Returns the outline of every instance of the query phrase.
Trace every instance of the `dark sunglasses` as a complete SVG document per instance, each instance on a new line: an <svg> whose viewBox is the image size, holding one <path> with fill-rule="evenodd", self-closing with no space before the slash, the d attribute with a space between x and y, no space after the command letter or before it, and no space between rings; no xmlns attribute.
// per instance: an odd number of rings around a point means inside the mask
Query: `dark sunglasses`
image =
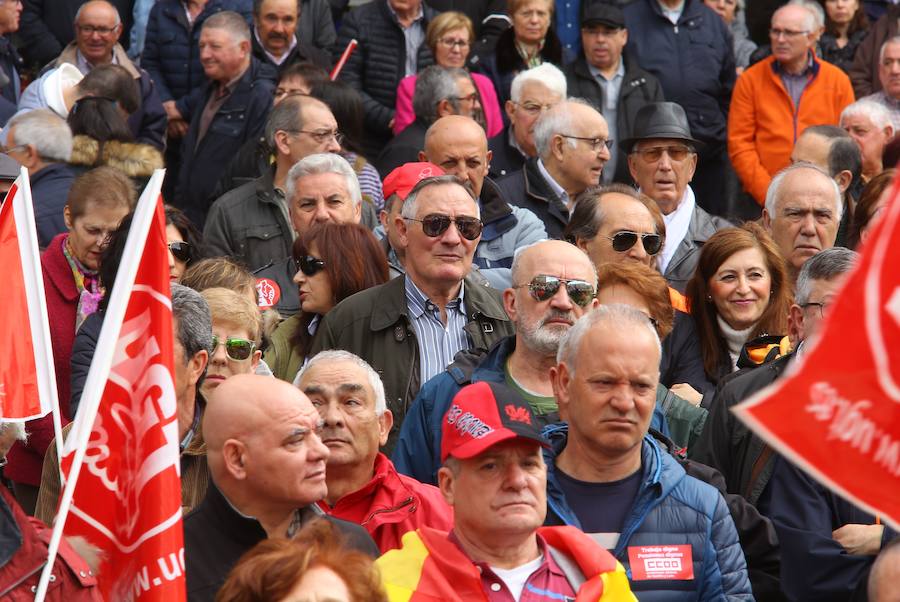
<svg viewBox="0 0 900 602"><path fill-rule="evenodd" d="M186 263L191 260L191 246L189 243L181 241L168 242L168 249L176 260Z"/></svg>
<svg viewBox="0 0 900 602"><path fill-rule="evenodd" d="M588 305L595 296L595 289L589 282L581 280L569 280L547 275L537 275L529 283L517 285L512 288L519 288L528 287L532 297L538 301L545 301L552 298L558 291L561 285L565 285L566 291L572 302L581 307Z"/></svg>
<svg viewBox="0 0 900 602"><path fill-rule="evenodd" d="M310 278L325 268L325 261L310 255L306 255L296 260L295 261L297 269Z"/></svg>
<svg viewBox="0 0 900 602"><path fill-rule="evenodd" d="M660 251L662 244L662 239L660 235L647 233L641 234L630 231L621 231L610 237L605 237L611 240L613 249L618 252L625 252L631 249L636 243L639 237L641 240L645 251L650 255L655 255Z"/></svg>
<svg viewBox="0 0 900 602"><path fill-rule="evenodd" d="M220 343L224 345L226 356L233 361L245 361L251 358L256 346L254 342L246 339L236 338L229 338L222 341L215 335L213 335L213 352L214 354Z"/></svg>
<svg viewBox="0 0 900 602"><path fill-rule="evenodd" d="M421 219L411 218L404 218L410 221L420 222L424 233L428 236L433 238L440 236L447 231L451 223L455 224L458 231L463 238L471 241L476 239L481 235L483 228L483 224L480 219L472 217L464 216L451 217L443 214L429 214Z"/></svg>

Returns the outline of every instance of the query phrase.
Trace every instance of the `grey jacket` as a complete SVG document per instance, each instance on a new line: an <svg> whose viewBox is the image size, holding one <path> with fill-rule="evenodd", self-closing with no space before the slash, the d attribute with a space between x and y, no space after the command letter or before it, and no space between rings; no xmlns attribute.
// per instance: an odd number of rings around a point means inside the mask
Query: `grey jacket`
<svg viewBox="0 0 900 602"><path fill-rule="evenodd" d="M683 294L688 280L692 277L697 265L703 244L718 230L734 225L721 217L710 215L697 204L692 215L687 233L669 262L664 276L670 286Z"/></svg>

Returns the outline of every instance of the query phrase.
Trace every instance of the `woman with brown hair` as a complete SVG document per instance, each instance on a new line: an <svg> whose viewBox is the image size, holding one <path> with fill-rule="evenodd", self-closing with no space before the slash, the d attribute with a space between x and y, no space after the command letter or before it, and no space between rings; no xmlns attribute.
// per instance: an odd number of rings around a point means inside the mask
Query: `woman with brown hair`
<svg viewBox="0 0 900 602"><path fill-rule="evenodd" d="M787 318L792 296L784 261L769 234L759 224L748 222L741 226L718 231L703 246L695 273L687 285L686 293L691 303L691 312L696 325L704 367L708 378L714 383L737 368L738 360L747 342L762 335L785 335L787 330Z"/></svg>
<svg viewBox="0 0 900 602"><path fill-rule="evenodd" d="M388 278L387 259L381 246L369 229L358 224L329 222L314 226L294 242L292 253L298 269L294 279L299 288L301 311L281 323L272 335L271 344L263 357L277 378L291 382L301 367L312 344L317 327L322 317L342 300L358 292L386 282Z"/></svg>
<svg viewBox="0 0 900 602"><path fill-rule="evenodd" d="M882 212L887 205L892 191L891 185L896 174L896 169L891 168L883 171L871 179L864 188L854 211L848 234L848 247L855 249L867 238L874 219Z"/></svg>

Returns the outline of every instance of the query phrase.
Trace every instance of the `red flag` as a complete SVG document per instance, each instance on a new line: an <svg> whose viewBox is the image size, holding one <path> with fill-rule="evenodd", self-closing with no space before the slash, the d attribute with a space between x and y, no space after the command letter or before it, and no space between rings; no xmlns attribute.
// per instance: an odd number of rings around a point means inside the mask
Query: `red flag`
<svg viewBox="0 0 900 602"><path fill-rule="evenodd" d="M895 526L900 524L900 395L900 269L895 253L900 246L900 180L894 184L892 197L880 223L862 251L859 263L844 285L815 341L804 343L804 351L791 366L784 377L735 409L736 414L780 453L849 500L872 513L891 519Z"/></svg>
<svg viewBox="0 0 900 602"><path fill-rule="evenodd" d="M173 374L173 331L164 209L156 187L156 202L144 242L139 225L141 206L137 209L105 321L115 320L114 303L127 303L114 344L103 350L105 330L118 325L104 323L94 360L111 351L110 367L98 408L94 400L77 415L75 426L66 441L63 468L68 475L75 459L80 429L89 429L90 435L72 498L70 515L64 529L65 535L81 535L104 552L99 578L105 600L143 600L174 601L185 600L178 424ZM122 272L136 253L140 262L131 287ZM96 418L89 416L96 407ZM95 370L93 364L88 382Z"/></svg>

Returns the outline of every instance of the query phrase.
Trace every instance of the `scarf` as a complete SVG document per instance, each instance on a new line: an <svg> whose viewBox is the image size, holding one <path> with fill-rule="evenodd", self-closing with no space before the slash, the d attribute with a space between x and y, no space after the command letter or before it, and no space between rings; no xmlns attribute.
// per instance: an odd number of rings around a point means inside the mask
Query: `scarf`
<svg viewBox="0 0 900 602"><path fill-rule="evenodd" d="M755 324L743 330L737 330L731 327L721 316L717 314L717 320L720 331L727 345L733 371L737 369L737 362L741 352Z"/></svg>
<svg viewBox="0 0 900 602"><path fill-rule="evenodd" d="M87 317L97 311L99 303L103 296L103 290L100 284L97 271L88 269L69 252L68 245L68 234L62 239L62 250L72 272L79 297L76 312L75 332L77 332Z"/></svg>

